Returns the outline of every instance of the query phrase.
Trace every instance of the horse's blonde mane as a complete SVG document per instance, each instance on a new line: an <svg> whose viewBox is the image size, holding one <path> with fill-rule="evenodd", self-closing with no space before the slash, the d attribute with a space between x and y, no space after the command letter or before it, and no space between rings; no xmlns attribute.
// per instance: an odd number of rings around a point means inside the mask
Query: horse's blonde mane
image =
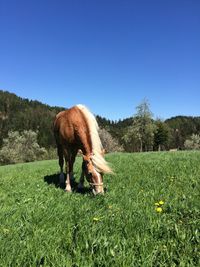
<svg viewBox="0 0 200 267"><path fill-rule="evenodd" d="M93 154L91 160L92 158L93 165L97 172L101 173L112 173L112 171L108 164L105 160L102 154L103 148L98 132L99 127L98 126L97 122L94 116L89 110L88 108L83 105L77 105L80 111L81 110L85 117L87 121L90 133L92 146L92 150Z"/></svg>

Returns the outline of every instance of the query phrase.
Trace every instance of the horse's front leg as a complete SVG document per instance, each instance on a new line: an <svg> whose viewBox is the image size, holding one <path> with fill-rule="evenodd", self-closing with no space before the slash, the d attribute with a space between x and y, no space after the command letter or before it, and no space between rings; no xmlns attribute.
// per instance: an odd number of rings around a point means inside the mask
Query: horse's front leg
<svg viewBox="0 0 200 267"><path fill-rule="evenodd" d="M59 158L60 173L59 178L59 182L60 186L63 186L64 182L65 184L65 179L63 171L64 160L63 157L63 151L61 146L58 146L57 151Z"/></svg>
<svg viewBox="0 0 200 267"><path fill-rule="evenodd" d="M65 191L67 192L71 192L72 190L71 191L70 176L70 164L69 160L66 160L66 182Z"/></svg>
<svg viewBox="0 0 200 267"><path fill-rule="evenodd" d="M66 157L66 175L67 173L66 182L66 186L65 191L69 192L73 191L71 189L71 181L72 183L74 179L73 174L73 167L75 160L75 156L76 154L75 153L71 155L68 155L68 157Z"/></svg>

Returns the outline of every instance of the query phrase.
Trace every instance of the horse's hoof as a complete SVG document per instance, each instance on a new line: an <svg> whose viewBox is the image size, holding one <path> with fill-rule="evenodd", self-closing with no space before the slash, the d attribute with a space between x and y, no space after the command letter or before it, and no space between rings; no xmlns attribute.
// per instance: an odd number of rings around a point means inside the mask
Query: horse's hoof
<svg viewBox="0 0 200 267"><path fill-rule="evenodd" d="M65 190L64 188L65 192L70 193L72 192L71 188L65 188Z"/></svg>
<svg viewBox="0 0 200 267"><path fill-rule="evenodd" d="M84 189L84 185L79 183L77 189L81 191L82 190Z"/></svg>

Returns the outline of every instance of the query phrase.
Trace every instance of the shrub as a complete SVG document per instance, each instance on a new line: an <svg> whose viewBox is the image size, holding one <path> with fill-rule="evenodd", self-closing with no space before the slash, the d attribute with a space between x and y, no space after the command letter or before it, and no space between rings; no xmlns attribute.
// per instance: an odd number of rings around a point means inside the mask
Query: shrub
<svg viewBox="0 0 200 267"><path fill-rule="evenodd" d="M8 133L8 137L3 140L3 145L1 150L0 151L0 163L2 164L6 164L22 162L28 162L37 160L44 159L47 153L45 149L40 147L37 142L37 132L35 132L31 130L27 131L26 130L21 133L21 134L17 131L12 131Z"/></svg>
<svg viewBox="0 0 200 267"><path fill-rule="evenodd" d="M46 159L57 159L58 157L57 153L57 149L53 147L49 147L51 148L47 149L47 154L45 158Z"/></svg>
<svg viewBox="0 0 200 267"><path fill-rule="evenodd" d="M103 147L106 151L107 152L118 152L123 151L123 149L119 144L117 140L111 136L111 135L107 130L103 129L99 129L99 134Z"/></svg>
<svg viewBox="0 0 200 267"><path fill-rule="evenodd" d="M189 150L199 150L200 148L200 135L196 134L192 134L190 138L191 139L187 139L184 144L184 147Z"/></svg>

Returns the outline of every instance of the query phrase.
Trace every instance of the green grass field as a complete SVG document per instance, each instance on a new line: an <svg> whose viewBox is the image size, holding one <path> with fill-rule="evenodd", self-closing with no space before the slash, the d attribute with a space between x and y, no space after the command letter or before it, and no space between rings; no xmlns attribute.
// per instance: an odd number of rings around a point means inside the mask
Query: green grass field
<svg viewBox="0 0 200 267"><path fill-rule="evenodd" d="M59 169L56 161L46 161L0 167L0 266L18 266L22 267L29 266L79 266L83 267L98 266L134 266L153 266L200 266L200 244L199 240L200 218L200 152L164 152L160 153L111 154L106 157L113 167L115 172L115 176L105 175L104 182L108 192L103 196L93 197L88 189L82 194L77 192L66 193L57 186L57 174ZM80 175L81 158L77 158L75 169L75 175L77 182ZM156 205L161 200L163 204Z"/></svg>

